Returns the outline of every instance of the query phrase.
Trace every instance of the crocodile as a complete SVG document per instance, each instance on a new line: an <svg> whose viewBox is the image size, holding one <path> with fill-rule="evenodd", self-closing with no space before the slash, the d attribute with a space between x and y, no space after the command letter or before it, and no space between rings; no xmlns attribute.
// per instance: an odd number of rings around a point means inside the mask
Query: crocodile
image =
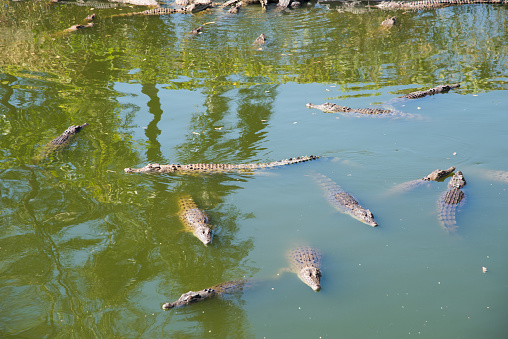
<svg viewBox="0 0 508 339"><path fill-rule="evenodd" d="M354 109L346 106L342 106L332 103L327 102L323 104L316 105L309 103L306 104L306 107L319 109L325 113L355 113L371 115L384 114L392 113L392 111L383 109L371 108L366 108Z"/></svg>
<svg viewBox="0 0 508 339"><path fill-rule="evenodd" d="M389 17L382 22L381 25L382 26L386 28L390 28L394 26L396 24L397 18L396 16L392 16L394 17Z"/></svg>
<svg viewBox="0 0 508 339"><path fill-rule="evenodd" d="M321 287L320 279L322 274L321 271L321 259L322 255L320 251L310 247L299 247L289 251L288 258L291 266L291 270L295 271L300 279L301 280L315 291L319 291Z"/></svg>
<svg viewBox="0 0 508 339"><path fill-rule="evenodd" d="M460 87L460 83L455 83L457 84L445 85L440 85L426 90L420 91L411 92L411 93L401 96L400 98L415 99L422 98L426 96L434 95L440 93L445 93L452 89Z"/></svg>
<svg viewBox="0 0 508 339"><path fill-rule="evenodd" d="M229 14L238 14L239 11L242 6L242 3L240 2L239 1L236 5L231 7L227 12Z"/></svg>
<svg viewBox="0 0 508 339"><path fill-rule="evenodd" d="M296 0L279 0L277 5L277 9L281 10L285 9L289 7L294 8L300 7L301 6L301 2Z"/></svg>
<svg viewBox="0 0 508 339"><path fill-rule="evenodd" d="M440 222L445 229L449 232L455 231L457 229L455 217L457 211L464 201L465 195L461 189L467 184L461 171L457 171L454 175L450 180L448 184L448 190L442 195L438 201L438 217Z"/></svg>
<svg viewBox="0 0 508 339"><path fill-rule="evenodd" d="M182 222L186 227L190 231L201 241L206 245L210 244L212 240L213 234L212 227L208 222L209 220L207 214L203 210L199 209L193 200L189 195L185 195L179 198L179 204L180 210L179 215Z"/></svg>
<svg viewBox="0 0 508 339"><path fill-rule="evenodd" d="M60 150L64 148L69 145L72 140L77 133L81 131L84 127L88 126L88 123L84 123L83 125L73 125L69 127L59 136L52 140L47 144L46 144L35 158L34 161L38 162L47 157L52 153Z"/></svg>
<svg viewBox="0 0 508 339"><path fill-rule="evenodd" d="M182 13L195 13L213 7L213 4L211 0L200 0L202 1L197 1L186 6L181 8L174 8L160 7L154 8L139 12L135 12L127 13L117 14L110 16L110 18L115 17L135 16L142 15L150 16L157 15L157 16L164 15Z"/></svg>
<svg viewBox="0 0 508 339"><path fill-rule="evenodd" d="M231 294L239 292L243 290L250 284L247 280L237 280L235 281L229 281L198 291L190 291L181 295L180 298L173 302L170 302L163 304L162 308L166 310L174 308L209 299L214 296L219 296L227 294Z"/></svg>
<svg viewBox="0 0 508 339"><path fill-rule="evenodd" d="M182 165L178 164L163 165L157 164L149 164L144 167L136 169L132 168L126 168L123 170L127 173L177 173L188 174L192 173L215 172L248 172L257 169L269 168L293 164L315 160L320 157L311 155L309 156L305 156L293 158L267 163L243 164L201 164L203 163Z"/></svg>
<svg viewBox="0 0 508 339"><path fill-rule="evenodd" d="M324 175L319 173L314 173L313 177L326 192L327 198L332 205L341 212L347 214L364 223L373 227L377 227L378 223L375 221L374 216L371 211L362 207L355 198L345 191L330 179Z"/></svg>
<svg viewBox="0 0 508 339"><path fill-rule="evenodd" d="M395 192L395 191L399 192L408 191L420 186L430 181L439 181L445 178L451 174L456 169L453 166L445 170L437 169L421 179L414 180L402 183L397 185L390 190Z"/></svg>
<svg viewBox="0 0 508 339"><path fill-rule="evenodd" d="M497 4L499 5L508 4L508 0L423 0L419 1L411 1L407 2L395 1L383 1L376 5L371 6L376 7L381 9L396 10L398 9L403 10L413 10L432 9L445 7L455 5L480 4Z"/></svg>
<svg viewBox="0 0 508 339"><path fill-rule="evenodd" d="M62 31L64 33L68 33L80 30L80 29L93 27L94 25L94 23L92 22L85 24L77 24L70 27Z"/></svg>
<svg viewBox="0 0 508 339"><path fill-rule="evenodd" d="M265 34L261 34L254 42L254 44L256 44L260 45L265 43L266 41L266 36Z"/></svg>
<svg viewBox="0 0 508 339"><path fill-rule="evenodd" d="M94 23L92 22L96 17L95 13L89 15L84 19L82 24L77 24L70 27L58 33L61 34L73 32L80 30L84 28L89 28L94 26Z"/></svg>
<svg viewBox="0 0 508 339"><path fill-rule="evenodd" d="M109 9L116 8L120 6L125 6L125 4L113 3L107 3L95 1L79 2L74 1L56 0L51 0L50 3L55 3L67 5L74 5L88 7L92 7L96 9Z"/></svg>
<svg viewBox="0 0 508 339"><path fill-rule="evenodd" d="M190 31L189 34L190 35L197 35L202 33L203 27L204 26L201 26L197 28Z"/></svg>

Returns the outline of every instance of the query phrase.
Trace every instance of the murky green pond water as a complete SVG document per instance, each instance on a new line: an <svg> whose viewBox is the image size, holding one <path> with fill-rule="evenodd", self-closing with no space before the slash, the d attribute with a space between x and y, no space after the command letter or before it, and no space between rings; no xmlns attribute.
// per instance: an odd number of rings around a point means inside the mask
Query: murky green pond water
<svg viewBox="0 0 508 339"><path fill-rule="evenodd" d="M493 171L508 171L508 6L464 6L417 12L386 12L372 9L359 13L312 3L299 9L282 12L252 4L235 16L218 9L191 15L107 18L111 15L136 10L130 7L105 9L37 1L15 2L1 1L0 18L0 336L16 338L403 338L414 336L429 338L506 338L508 334L508 225L505 219L508 183L490 176ZM126 174L122 169L154 163L259 163L310 154L323 156L318 161L243 174L163 175ZM465 173L467 202L457 214L458 232L448 234L438 222L436 202L448 186L439 181L402 194L389 191L396 185L453 166ZM312 177L314 171L327 175L373 212L380 226L375 229L333 209ZM322 291L315 293L292 273L276 274L288 264L286 252L300 245L312 245L323 253ZM251 290L164 312L161 305L191 291L246 277L259 281ZM215 229L213 244L205 246L182 226L178 216L178 197L186 192L207 212ZM307 109L305 104L328 101L356 108L389 108L407 114L398 118L353 117ZM42 147L72 124L89 124L66 149L40 162L32 162ZM392 100L412 91L459 82L461 87L451 92L415 100ZM59 33L95 11L96 25L72 34ZM398 26L383 31L378 24L389 15L398 15ZM251 43L263 32L269 40L261 49ZM208 22L200 36L188 36L190 30Z"/></svg>

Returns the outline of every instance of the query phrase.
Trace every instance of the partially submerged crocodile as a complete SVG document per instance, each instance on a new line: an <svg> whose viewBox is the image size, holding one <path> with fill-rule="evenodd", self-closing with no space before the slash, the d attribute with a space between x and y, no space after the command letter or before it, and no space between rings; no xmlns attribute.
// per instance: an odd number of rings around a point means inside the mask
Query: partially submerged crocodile
<svg viewBox="0 0 508 339"><path fill-rule="evenodd" d="M449 188L440 198L438 201L438 216L439 220L442 225L448 232L452 232L457 229L455 216L456 212L463 202L465 197L464 193L461 189L467 184L461 171L457 171L453 177L450 180L448 184Z"/></svg>
<svg viewBox="0 0 508 339"><path fill-rule="evenodd" d="M288 257L292 270L296 272L298 276L301 280L315 291L319 291L321 287L320 279L322 275L321 270L321 260L322 256L320 251L310 247L300 247L294 249L289 252Z"/></svg>
<svg viewBox="0 0 508 339"><path fill-rule="evenodd" d="M189 164L185 165L175 164L166 165L154 164L149 164L144 167L136 169L132 168L126 168L123 170L127 173L181 173L186 174L190 173L211 172L232 172L236 171L238 172L251 171L255 169L269 168L293 164L315 160L320 157L312 155L310 156L305 156L287 159L268 163L246 164Z"/></svg>
<svg viewBox="0 0 508 339"><path fill-rule="evenodd" d="M60 34L74 32L80 30L84 28L89 28L94 26L94 23L92 22L95 18L96 16L94 12L93 14L89 15L84 19L82 24L77 24L70 27L60 32Z"/></svg>
<svg viewBox="0 0 508 339"><path fill-rule="evenodd" d="M313 176L316 181L320 184L326 192L327 198L332 205L341 212L347 214L360 221L370 226L377 227L378 223L375 221L374 216L371 211L362 207L355 198L345 191L330 179L322 174L316 172Z"/></svg>
<svg viewBox="0 0 508 339"><path fill-rule="evenodd" d="M238 280L234 281L230 281L226 282L198 291L190 291L181 295L180 298L173 302L170 302L163 304L162 308L166 310L182 306L201 301L206 300L214 296L218 296L226 294L230 294L242 291L249 284L247 280Z"/></svg>
<svg viewBox="0 0 508 339"><path fill-rule="evenodd" d="M179 198L179 209L180 207L179 215L182 222L186 227L190 231L201 241L206 245L211 243L213 235L213 231L211 225L208 223L209 219L207 215L203 210L199 209L192 198L188 195L185 195Z"/></svg>
<svg viewBox="0 0 508 339"><path fill-rule="evenodd" d="M418 115L405 113L398 111L376 108L357 108L359 109L339 105L332 103L326 102L323 104L317 105L309 103L306 104L306 107L319 109L325 113L342 113L352 115L379 116L394 117L418 117ZM445 85L441 85L425 90L412 92L395 99L389 101L390 104L394 101L399 101L401 98L406 99L413 99L422 98L426 96L447 92L452 89L460 87L460 84ZM382 24L389 25L390 20L395 24L396 16L385 20Z"/></svg>
<svg viewBox="0 0 508 339"><path fill-rule="evenodd" d="M412 92L408 94L402 96L401 98L414 99L422 98L426 96L434 95L440 93L445 93L452 89L460 87L460 83L455 83L457 84L445 85L441 85L425 90Z"/></svg>
<svg viewBox="0 0 508 339"><path fill-rule="evenodd" d="M500 4L498 5L508 4L508 0L423 0L419 1L411 1L407 2L397 1L384 1L378 4L373 6L381 9L396 10L398 9L403 10L413 10L432 9L445 7L455 5L480 4Z"/></svg>
<svg viewBox="0 0 508 339"><path fill-rule="evenodd" d="M326 113L355 113L371 115L384 114L392 113L392 111L383 109L371 108L363 108L355 109L345 106L341 106L333 103L325 102L327 103L317 105L309 103L305 104L309 108L313 108L318 109Z"/></svg>
<svg viewBox="0 0 508 339"><path fill-rule="evenodd" d="M394 26L396 24L397 18L396 16L392 16L394 17L389 17L382 22L381 25L382 26L386 28L390 28Z"/></svg>
<svg viewBox="0 0 508 339"><path fill-rule="evenodd" d="M443 179L452 174L455 169L453 166L445 170L437 169L428 175L420 179L410 181L399 184L392 188L391 191L395 192L399 192L408 191L420 186L430 181L439 181Z"/></svg>
<svg viewBox="0 0 508 339"><path fill-rule="evenodd" d="M266 35L262 33L254 42L254 44L256 44L260 45L265 43L266 41Z"/></svg>
<svg viewBox="0 0 508 339"><path fill-rule="evenodd" d="M34 160L37 162L49 156L53 152L58 151L64 148L69 145L76 134L81 131L85 127L89 125L86 123L82 125L73 125L69 127L59 136L54 139L44 146L42 150L40 151L38 156L36 156Z"/></svg>
<svg viewBox="0 0 508 339"><path fill-rule="evenodd" d="M174 8L160 7L154 8L139 12L135 12L118 14L110 16L111 17L118 17L133 16L144 15L149 16L158 15L156 16L164 15L181 13L185 14L186 13L195 13L213 7L213 4L211 0L199 0L201 1L196 1L184 7L180 8Z"/></svg>

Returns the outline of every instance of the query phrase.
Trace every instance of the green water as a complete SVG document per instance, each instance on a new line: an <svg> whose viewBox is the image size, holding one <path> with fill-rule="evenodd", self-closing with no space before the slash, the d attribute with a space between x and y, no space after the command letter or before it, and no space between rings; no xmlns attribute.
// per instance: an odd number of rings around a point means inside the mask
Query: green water
<svg viewBox="0 0 508 339"><path fill-rule="evenodd" d="M429 338L506 338L508 334L508 232L505 214L508 183L492 180L487 171L508 171L508 6L473 5L404 13L370 10L357 14L313 3L299 9L280 12L252 4L233 17L218 9L191 15L107 18L114 14L138 10L130 7L105 9L31 1L19 2L1 1L0 16L0 336L11 338L404 338L414 336ZM265 162L312 153L324 157L317 161L247 174L165 175L124 174L123 169L154 163L240 163ZM467 181L465 206L457 213L458 232L449 235L438 222L436 204L448 182L433 183L405 193L389 193L396 184L423 177L436 169L452 166L462 171ZM380 227L372 228L334 210L312 178L313 172L323 173L353 195L374 213ZM288 265L286 252L300 245L310 245L323 251L322 291L315 293L292 273L276 273ZM251 290L165 312L161 304L175 300L183 293L246 277L259 281ZM178 216L178 196L189 193L210 217L215 233L212 245L206 247L182 226ZM306 108L305 104L328 101L355 108L384 107L408 114L398 118L349 117ZM72 124L89 124L66 149L34 164L42 147ZM412 91L458 81L462 87L444 94L411 101L392 99ZM94 12L98 15L95 26L72 34L59 33ZM398 25L390 30L379 29L379 23L389 15L398 15ZM263 32L269 40L261 49L251 43ZM186 33L208 21L203 34L193 37Z"/></svg>

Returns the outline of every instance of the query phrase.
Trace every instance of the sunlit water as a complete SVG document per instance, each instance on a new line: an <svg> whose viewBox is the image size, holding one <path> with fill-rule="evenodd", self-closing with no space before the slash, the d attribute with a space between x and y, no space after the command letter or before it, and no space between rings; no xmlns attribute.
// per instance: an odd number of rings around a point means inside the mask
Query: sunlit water
<svg viewBox="0 0 508 339"><path fill-rule="evenodd" d="M401 338L416 335L429 338L505 338L508 333L508 260L506 246L508 235L504 214L507 204L507 183L489 178L489 171L508 170L507 6L461 6L429 11L388 13L371 9L358 14L312 3L299 9L280 12L251 5L233 17L218 9L194 15L106 18L121 9L93 9L99 15L95 26L68 36L58 33L91 14L91 7L4 2L0 15L0 175L1 223L0 334L4 337L114 337L177 338L187 337L310 338ZM165 175L124 174L123 169L154 163L237 163L266 162L310 154L322 156L318 161L243 174ZM447 182L433 182L408 192L392 192L391 187L452 166L465 173L467 202L457 214L458 231L450 235L438 222L436 202L447 187ZM380 226L375 229L333 209L312 177L317 172L326 175L373 212ZM316 293L283 268L288 266L286 252L304 244L323 251L322 290ZM160 306L190 290L200 290L225 281L252 277L258 283L241 293L165 312ZM189 193L208 214L216 230L212 245L206 247L185 230L178 217L178 196ZM306 108L306 103L320 104L328 101L355 108L391 108L399 114L389 118L343 116ZM90 123L66 149L34 164L41 147L72 124ZM458 81L462 86L450 92L416 100L395 99L412 91ZM400 23L390 31L379 28L380 21L395 13ZM203 34L193 37L186 33L208 21ZM251 44L263 32L269 39L264 47Z"/></svg>

